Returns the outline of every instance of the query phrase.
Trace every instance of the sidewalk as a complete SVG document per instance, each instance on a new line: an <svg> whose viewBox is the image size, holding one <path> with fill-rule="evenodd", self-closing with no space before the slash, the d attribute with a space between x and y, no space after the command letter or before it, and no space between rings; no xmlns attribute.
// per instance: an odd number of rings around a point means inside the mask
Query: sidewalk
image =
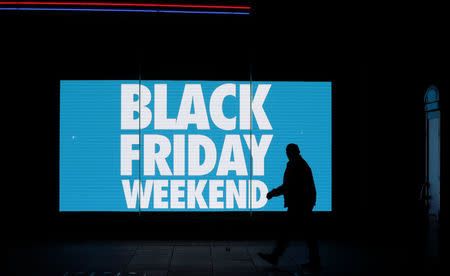
<svg viewBox="0 0 450 276"><path fill-rule="evenodd" d="M256 255L259 251L270 253L274 245L274 241L101 241L63 242L59 241L30 246L18 245L8 249L8 264L10 273L18 275L75 275L79 276L84 275L94 276L101 275L143 275L174 276L178 275L213 276L229 275L236 276L244 275L249 276L263 275L267 276L298 275L298 271L301 264L307 261L305 244L300 241L292 242L276 267L266 263ZM323 268L321 275L388 275L401 272L413 264L408 260L409 254L407 249L393 246L385 247L381 245L374 245L370 246L364 242L348 241L320 240L319 245Z"/></svg>

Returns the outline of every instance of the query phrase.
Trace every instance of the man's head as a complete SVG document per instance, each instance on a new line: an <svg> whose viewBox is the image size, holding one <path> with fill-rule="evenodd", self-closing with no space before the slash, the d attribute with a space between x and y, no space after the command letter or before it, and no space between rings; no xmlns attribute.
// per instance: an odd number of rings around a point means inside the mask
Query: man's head
<svg viewBox="0 0 450 276"><path fill-rule="evenodd" d="M295 158L299 156L300 152L298 145L291 143L292 144L288 144L286 148L286 154L289 160L293 160Z"/></svg>

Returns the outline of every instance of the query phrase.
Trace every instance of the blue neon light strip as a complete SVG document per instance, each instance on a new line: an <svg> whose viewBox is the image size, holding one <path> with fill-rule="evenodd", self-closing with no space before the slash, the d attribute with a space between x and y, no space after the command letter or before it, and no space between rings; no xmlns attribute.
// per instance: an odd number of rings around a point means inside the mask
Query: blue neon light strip
<svg viewBox="0 0 450 276"><path fill-rule="evenodd" d="M0 10L8 10L31 11L74 11L97 12L130 12L153 13L170 13L193 14L214 14L235 15L249 15L249 12L242 12L220 11L199 11L191 10L193 11L187 10L163 10L131 9L110 9L76 8L20 8L14 7L16 8L0 8Z"/></svg>

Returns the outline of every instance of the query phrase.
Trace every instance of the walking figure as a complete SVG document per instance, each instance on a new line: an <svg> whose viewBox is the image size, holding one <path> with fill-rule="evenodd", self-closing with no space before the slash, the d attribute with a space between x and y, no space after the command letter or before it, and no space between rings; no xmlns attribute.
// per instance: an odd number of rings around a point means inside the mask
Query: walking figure
<svg viewBox="0 0 450 276"><path fill-rule="evenodd" d="M283 195L284 199L284 207L287 208L288 226L290 231L296 232L298 227L304 232L309 254L309 262L302 265L302 268L317 271L321 269L317 240L314 236L312 229L312 211L316 201L316 190L311 169L307 163L300 154L299 147L295 144L289 144L286 148L286 154L289 160L284 173L283 184L267 193L267 200L277 196ZM284 232L283 234L277 241L276 245L271 254L257 253L261 258L274 265L277 265L279 257L283 254L289 242L292 237Z"/></svg>

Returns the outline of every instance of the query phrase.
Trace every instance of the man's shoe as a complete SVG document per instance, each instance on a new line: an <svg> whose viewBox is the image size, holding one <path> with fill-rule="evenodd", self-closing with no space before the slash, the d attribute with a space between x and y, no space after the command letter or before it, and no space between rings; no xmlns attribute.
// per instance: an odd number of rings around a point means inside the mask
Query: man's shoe
<svg viewBox="0 0 450 276"><path fill-rule="evenodd" d="M278 257L271 254L267 254L259 252L258 255L259 256L264 260L269 263L275 266L278 264Z"/></svg>
<svg viewBox="0 0 450 276"><path fill-rule="evenodd" d="M320 272L322 269L322 267L320 263L318 262L307 262L309 263L302 264L302 269L308 270L314 272Z"/></svg>

